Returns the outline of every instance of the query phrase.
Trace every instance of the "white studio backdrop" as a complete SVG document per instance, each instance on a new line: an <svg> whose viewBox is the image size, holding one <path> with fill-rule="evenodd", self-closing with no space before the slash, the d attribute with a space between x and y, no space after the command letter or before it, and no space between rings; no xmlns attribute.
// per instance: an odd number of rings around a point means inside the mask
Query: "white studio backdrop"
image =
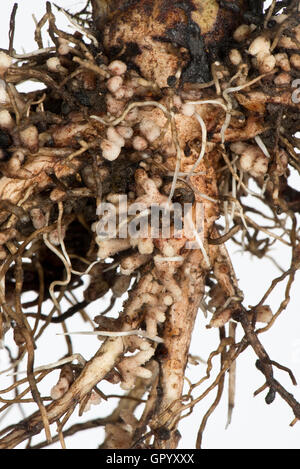
<svg viewBox="0 0 300 469"><path fill-rule="evenodd" d="M293 427L288 426L294 417L288 405L278 396L269 407L264 400L266 391L254 398L252 393L264 383L263 375L255 368L256 357L249 347L237 360L237 378L236 401L231 424L225 431L227 416L227 391L225 391L221 403L208 421L203 440L203 447L208 449L223 448L277 448L292 449L300 447L300 422ZM291 292L291 302L269 331L259 337L272 359L291 369L300 384L300 277L298 273ZM273 279L281 274L270 258L259 259L247 253L237 252L239 247L231 242L227 244L241 289L245 294L244 306L257 304ZM45 12L45 0L19 0L18 6L14 44L17 53L29 52L38 48L33 38L34 32L34 22L32 14L39 20ZM35 367L54 362L66 354L65 339L55 334L63 331L60 325L53 325L52 329L46 331L37 345ZM199 312L193 336L191 353L206 360L211 352L218 346L218 330L206 329L209 319ZM203 416L216 396L215 389L209 396L196 406L192 414L181 422L179 427L182 437L178 448L186 449L195 447L197 432ZM66 439L67 448L96 448L102 441L105 432L99 428L95 430L86 430ZM92 406L91 410L81 417L75 412L69 421L66 428L77 422L81 422L109 415L117 402L114 397L98 406ZM100 344L97 337L73 336L74 352L80 352L87 360L94 355ZM8 48L9 17L14 4L12 0L1 1L0 30L0 48ZM25 415L29 415L36 410L36 405L26 404L22 407L16 407L7 414L5 420L0 416L0 428L17 422ZM277 242L272 253L278 264L286 269L290 262L290 253L283 244ZM293 386L287 374L275 368L275 377L300 401L300 386ZM274 312L284 298L285 281L270 296L268 303ZM201 363L197 366L189 365L187 376L193 382L198 381L206 373L206 365ZM51 387L56 383L59 372L49 374L39 387L42 395L49 395ZM75 12L85 5L85 1L57 0L55 4ZM106 307L109 301L108 293L103 300L94 303L86 309L92 318ZM89 326L76 315L67 321L70 331L88 330ZM122 390L105 382L100 389L106 394L121 394ZM0 370L6 369L9 365L7 351L3 348L0 352ZM73 31L65 17L58 13L58 26L68 31ZM11 385L11 378L2 373L0 377L0 389ZM6 334L6 343L16 355L11 331ZM290 182L293 187L300 186L298 177L293 172ZM194 394L194 398L207 388L211 380L202 385ZM33 437L33 445L43 440L45 435ZM32 83L23 86L31 89L36 88L36 84ZM218 356L213 362L217 371L219 364ZM82 300L82 291L77 293L78 300ZM60 444L56 443L49 448L60 448ZM55 425L51 425L52 434L55 435ZM25 360L19 368L26 369ZM239 327L238 338L243 337ZM121 309L121 300L116 307ZM212 370L212 380L215 375Z"/></svg>

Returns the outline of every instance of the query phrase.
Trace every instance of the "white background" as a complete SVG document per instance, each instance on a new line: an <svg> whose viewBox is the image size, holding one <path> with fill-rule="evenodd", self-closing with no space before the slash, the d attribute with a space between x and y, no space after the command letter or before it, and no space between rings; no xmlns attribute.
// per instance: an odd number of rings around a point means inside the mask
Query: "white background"
<svg viewBox="0 0 300 469"><path fill-rule="evenodd" d="M237 364L237 380L236 403L231 426L225 431L227 409L226 405L227 392L225 392L220 405L208 421L203 440L203 448L300 448L300 422L292 428L288 425L293 419L293 415L287 404L278 395L272 405L268 406L264 402L265 392L254 398L252 393L264 383L263 375L255 368L256 357L249 347L239 358ZM259 337L272 359L292 369L298 382L300 382L300 312L299 273L291 292L291 301L287 310L283 312L270 331ZM248 254L240 254L236 245L228 244L240 286L245 294L244 306L257 304L274 277L279 276L280 272L269 259L258 259ZM17 2L19 6L16 19L15 46L17 53L28 52L37 48L33 38L34 26L32 12L38 20L45 11L45 0L22 0ZM52 362L59 359L66 354L65 338L56 336L54 332L61 332L60 326L56 326L49 332L45 333L38 345L36 366ZM191 353L207 359L210 352L218 346L218 331L204 328L209 321L200 311L194 332ZM196 406L192 415L182 421L179 427L182 435L179 448L193 448L201 419L215 397L215 390L209 397ZM66 440L67 448L96 448L103 438L103 429L83 431ZM117 403L117 399L109 399L79 418L76 411L68 425L108 415ZM0 48L6 48L8 44L8 32L9 18L14 2L10 0L1 3L0 28ZM99 346L99 341L94 337L88 338L80 336L73 339L74 351L80 353L87 359L93 356ZM9 413L4 421L0 421L0 426L16 423L21 419L21 411L28 415L37 408L27 403L22 409L16 408ZM277 243L272 253L283 268L288 268L290 261L290 252L281 243ZM275 369L275 377L300 401L300 388L292 385L286 373ZM285 281L272 294L268 302L274 312L284 297ZM188 376L192 382L198 381L205 373L205 365L200 364L196 366L189 365ZM50 375L40 387L42 395L49 395L50 389L54 384L59 372ZM87 330L88 326L75 317L68 320L69 330ZM68 0L57 0L57 4L65 8L80 9L85 2L79 2ZM91 318L104 309L109 297L104 302L97 302L88 308ZM0 368L5 369L8 365L7 352L0 349ZM101 390L106 393L121 393L117 386L101 385ZM0 374L0 389L10 385L11 379ZM9 331L5 337L15 354L15 349L12 344L12 335ZM290 179L293 186L300 185L294 173ZM67 28L66 22L59 14L61 27ZM219 365L219 359L215 357L214 362L216 370ZM208 385L204 383L200 389L200 393L204 391ZM34 437L33 442L39 442L41 437ZM54 444L50 448L59 448L60 444ZM52 425L52 433L55 434L55 425ZM20 368L25 369L25 361ZM240 339L242 334L238 327Z"/></svg>

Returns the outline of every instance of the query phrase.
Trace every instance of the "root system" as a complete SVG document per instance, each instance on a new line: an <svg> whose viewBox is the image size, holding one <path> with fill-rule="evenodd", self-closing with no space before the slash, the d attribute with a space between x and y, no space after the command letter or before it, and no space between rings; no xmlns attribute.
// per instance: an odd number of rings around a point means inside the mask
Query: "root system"
<svg viewBox="0 0 300 469"><path fill-rule="evenodd" d="M234 405L236 359L249 347L255 352L264 383L257 392L265 391L267 405L279 395L291 409L293 423L300 419L300 403L273 377L274 366L288 372L294 385L294 374L270 357L259 339L288 307L291 288L300 265L299 228L300 192L288 185L291 171L300 172L299 155L300 93L300 41L299 6L297 1L275 1L264 11L262 2L135 0L92 0L78 14L65 13L76 31L73 35L57 28L54 5L47 1L45 15L35 24L36 51L17 55L13 46L17 4L11 14L8 50L0 50L0 336L4 347L8 331L12 329L19 354L11 359L11 371L17 371L21 359L27 362L26 378L13 377L13 385L0 391L1 413L21 403L36 402L37 412L14 425L5 426L0 433L0 448L13 448L25 441L30 449L32 437L44 431L47 439L36 448L58 440L64 448L66 437L87 428L105 426L106 436L101 448L176 448L180 437L178 422L215 389L218 395L200 423L196 447L201 447L203 433L209 417L220 402L229 375L229 408ZM225 244L229 240L262 260L275 244L283 243L291 252L290 268L273 279L259 303L249 308L240 289ZM188 216L193 233L177 237L172 220L170 236L151 236L150 227L139 237L119 236L124 224L144 215L123 214L118 201L127 195L128 206L142 203L148 213L155 204L163 205L174 217L174 204L191 206ZM209 316L209 328L219 328L220 345L210 354L205 375L182 392L195 318L203 309ZM79 414L107 398L102 390L103 379L126 391L111 416L66 427L69 417L79 408ZM35 367L38 340L56 323L62 324L69 353L45 367ZM92 359L86 362L83 350L72 350L72 319L81 314L87 328L99 336L100 347ZM106 202L116 207L117 223L115 236L104 237L99 227L110 221L101 209ZM267 305L270 293L285 280L285 297L275 312ZM93 318L84 309L109 293L112 304ZM39 383L59 368L60 374L48 396L40 396ZM17 86L31 79L45 85L41 91L19 92ZM117 316L111 312L117 299L129 294ZM214 380L210 379L214 356L220 356L220 367ZM45 45L41 30L45 26L53 43ZM80 286L83 290L83 300L78 301L74 292ZM50 424L57 422L57 435L51 435ZM241 341L235 338L236 327L244 332ZM66 310L62 305L65 297L73 303ZM134 414L137 406L144 406L139 418ZM33 300L25 301L24 294L31 291ZM253 200L259 200L261 209L253 208ZM14 389L15 397L6 399L6 394ZM201 234L195 228L201 216ZM187 249L187 242L195 244L193 249ZM202 208L201 214L195 210L198 203ZM21 383L28 386L19 392Z"/></svg>

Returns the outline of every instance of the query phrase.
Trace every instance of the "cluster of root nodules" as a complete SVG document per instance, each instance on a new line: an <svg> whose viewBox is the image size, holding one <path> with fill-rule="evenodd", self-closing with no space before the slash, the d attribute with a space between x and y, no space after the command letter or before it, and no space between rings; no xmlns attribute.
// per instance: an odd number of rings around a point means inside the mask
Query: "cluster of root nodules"
<svg viewBox="0 0 300 469"><path fill-rule="evenodd" d="M178 424L210 390L218 389L217 397L204 417L198 432L197 447L201 446L202 434L209 416L218 404L229 375L229 417L234 404L235 360L249 346L254 349L265 382L256 393L266 390L266 402L270 404L278 393L292 409L295 423L300 417L299 403L273 376L274 365L289 373L294 384L295 380L291 371L271 360L259 339L259 334L269 329L288 305L292 286L300 261L297 215L300 209L300 193L288 185L290 171L300 171L297 150L300 106L296 80L300 77L300 37L299 14L294 1L280 13L274 1L259 25L247 20L235 30L226 58L211 65L212 81L203 85L182 83L179 70L171 87L161 89L123 61L105 56L84 10L69 19L78 26L72 35L58 29L49 2L45 16L37 24L35 35L39 50L21 55L15 53L13 47L15 7L11 18L9 50L0 52L1 98L0 123L0 291L1 301L0 326L1 340L11 359L10 371L16 371L22 359L27 367L26 378L13 377L11 387L0 390L1 413L18 404L36 402L38 411L14 428L10 425L1 431L0 448L9 448L28 440L28 448L33 435L46 430L46 439L38 448L58 440L64 448L67 436L84 429L105 426L104 448L156 447L160 448L175 447L179 441ZM193 231L197 249L185 249L186 237L152 238L147 230L141 237L105 238L97 233L103 201L117 206L121 195L126 195L128 204L140 202L150 209L153 204L162 204L172 212L172 202L202 202L204 209L203 237ZM250 311L245 308L224 243L230 239L258 258L272 257L271 247L282 242L292 253L290 267L273 278L263 298ZM83 330L95 331L102 344L92 360L86 363L83 350L73 350L72 336L52 337L54 341L66 341L67 354L57 358L53 342L53 364L38 368L34 367L41 336L56 323L61 323L65 332L72 331L72 320L76 314L83 316ZM197 309L209 316L209 327L220 328L220 346L209 355L206 374L183 393L182 389L186 362L199 363L187 352ZM103 379L127 391L111 415L67 428L68 419L77 408L81 413L104 403ZM269 294L286 279L284 299L275 312L268 305ZM47 397L40 394L38 383L58 368L60 373ZM18 91L17 85L29 79L45 84L42 90L24 93ZM211 373L213 358L216 354L221 356L219 372L208 388L203 388ZM129 296L118 315L110 313L116 300L128 291ZM49 48L42 43L41 29L47 23L53 44ZM110 306L102 311L99 299L111 296ZM235 332L237 325L245 331L243 339L236 343ZM97 316L92 318L84 309L94 302ZM77 301L77 287L84 289L83 300ZM25 292L33 292L32 301L24 300ZM50 426L56 421L58 431L51 435ZM13 328L14 347L7 340ZM143 410L138 419L133 412L142 406ZM70 304L68 309L61 307L65 298ZM256 198L261 209L252 208ZM87 275L90 282L83 282L82 275ZM195 223L193 209L189 219ZM28 387L19 391L20 383Z"/></svg>

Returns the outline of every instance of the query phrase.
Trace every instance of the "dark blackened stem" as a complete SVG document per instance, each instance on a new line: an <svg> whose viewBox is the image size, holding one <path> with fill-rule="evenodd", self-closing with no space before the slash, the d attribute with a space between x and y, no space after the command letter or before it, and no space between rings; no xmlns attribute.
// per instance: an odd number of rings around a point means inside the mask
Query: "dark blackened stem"
<svg viewBox="0 0 300 469"><path fill-rule="evenodd" d="M234 236L241 228L241 226L240 225L236 225L230 229L226 234L218 238L208 238L208 244L215 245L221 245Z"/></svg>
<svg viewBox="0 0 300 469"><path fill-rule="evenodd" d="M15 28L15 18L18 6L18 5L16 2L13 7L13 8L10 19L9 41L9 55L12 56L13 52L13 47Z"/></svg>
<svg viewBox="0 0 300 469"><path fill-rule="evenodd" d="M256 365L259 370L264 374L267 384L269 388L269 392L266 397L266 401L269 405L274 399L277 392L287 403L293 411L296 419L300 420L300 405L291 393L287 392L283 387L273 376L272 362L257 336L256 332L255 332L251 323L248 318L245 309L239 313L238 317L234 318L236 320L241 323L245 333L246 338L256 354L258 358Z"/></svg>
<svg viewBox="0 0 300 469"><path fill-rule="evenodd" d="M64 321L72 316L79 311L87 306L88 306L89 302L85 300L71 307L64 313L59 316L55 317L52 317L50 321L52 323L60 323ZM49 321L49 317L46 315L41 314L40 316L39 314L39 318L45 321ZM27 313L26 316L32 317L36 317L38 315L35 313Z"/></svg>

